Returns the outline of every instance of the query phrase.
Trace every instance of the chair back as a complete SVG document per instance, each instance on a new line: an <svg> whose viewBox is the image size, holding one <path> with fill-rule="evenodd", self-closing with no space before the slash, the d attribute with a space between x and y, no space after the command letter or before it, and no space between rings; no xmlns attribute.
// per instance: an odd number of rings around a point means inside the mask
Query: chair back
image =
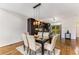
<svg viewBox="0 0 79 59"><path fill-rule="evenodd" d="M35 42L34 36L27 35L28 42L29 44L29 48L34 51L35 51L35 45L36 47Z"/></svg>
<svg viewBox="0 0 79 59"><path fill-rule="evenodd" d="M51 44L53 50L55 48L56 40L57 40L59 35L57 34L54 36L53 36Z"/></svg>
<svg viewBox="0 0 79 59"><path fill-rule="evenodd" d="M43 37L44 35L44 39L48 39L49 37L49 32L44 32Z"/></svg>
<svg viewBox="0 0 79 59"><path fill-rule="evenodd" d="M45 39L49 38L49 32L44 32L43 35L44 40ZM38 32L39 39L40 38L42 38L42 32Z"/></svg>
<svg viewBox="0 0 79 59"><path fill-rule="evenodd" d="M28 41L25 33L22 33L22 39L24 43L25 46L28 47Z"/></svg>
<svg viewBox="0 0 79 59"><path fill-rule="evenodd" d="M42 32L38 32L38 34L39 38L42 38Z"/></svg>

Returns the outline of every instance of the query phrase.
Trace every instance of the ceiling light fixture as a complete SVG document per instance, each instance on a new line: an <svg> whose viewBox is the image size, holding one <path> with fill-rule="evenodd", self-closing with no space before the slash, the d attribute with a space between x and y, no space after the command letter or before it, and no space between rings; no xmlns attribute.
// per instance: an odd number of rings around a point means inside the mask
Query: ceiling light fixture
<svg viewBox="0 0 79 59"><path fill-rule="evenodd" d="M33 8L34 10L34 16L35 20L39 20L40 16L40 9L41 3L36 4Z"/></svg>

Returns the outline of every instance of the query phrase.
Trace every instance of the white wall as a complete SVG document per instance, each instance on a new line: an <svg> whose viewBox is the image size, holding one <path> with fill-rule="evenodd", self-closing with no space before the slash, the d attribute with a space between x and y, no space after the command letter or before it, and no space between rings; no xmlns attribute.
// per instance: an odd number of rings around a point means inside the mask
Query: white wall
<svg viewBox="0 0 79 59"><path fill-rule="evenodd" d="M76 24L76 33L78 38L79 36L79 18L78 19L77 18L75 22Z"/></svg>
<svg viewBox="0 0 79 59"><path fill-rule="evenodd" d="M79 37L79 22L77 25L76 23L77 31L77 37Z"/></svg>
<svg viewBox="0 0 79 59"><path fill-rule="evenodd" d="M65 38L65 34L67 31L68 29L71 34L71 39L76 39L76 28L75 19L63 19L60 21L62 24L62 38Z"/></svg>
<svg viewBox="0 0 79 59"><path fill-rule="evenodd" d="M27 30L27 26L26 21L27 23L26 18L24 18L21 16L14 13L12 13L8 11L6 11L2 9L0 9L0 47L14 43L21 41L21 34L22 32L26 32Z"/></svg>

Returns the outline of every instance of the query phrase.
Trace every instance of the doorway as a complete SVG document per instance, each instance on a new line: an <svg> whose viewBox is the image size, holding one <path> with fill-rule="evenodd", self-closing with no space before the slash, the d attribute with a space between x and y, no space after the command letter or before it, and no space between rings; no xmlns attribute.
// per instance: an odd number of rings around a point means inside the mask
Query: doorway
<svg viewBox="0 0 79 59"><path fill-rule="evenodd" d="M62 26L60 25L52 25L52 30L53 34L59 34L60 35L59 38L60 40L61 38Z"/></svg>

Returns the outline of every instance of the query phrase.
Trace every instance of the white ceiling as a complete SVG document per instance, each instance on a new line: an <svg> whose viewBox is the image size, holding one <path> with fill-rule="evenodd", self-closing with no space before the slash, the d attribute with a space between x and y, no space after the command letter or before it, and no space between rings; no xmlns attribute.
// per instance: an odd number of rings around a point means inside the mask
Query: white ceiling
<svg viewBox="0 0 79 59"><path fill-rule="evenodd" d="M65 19L77 17L79 18L79 3L42 3L41 7L40 8L40 18L50 18L54 17L67 18ZM33 17L34 15L34 11L33 6L37 5L35 4L37 3L8 3L10 4L6 3L2 4L4 3L0 3L0 8L2 8L12 11L22 14L29 17Z"/></svg>

